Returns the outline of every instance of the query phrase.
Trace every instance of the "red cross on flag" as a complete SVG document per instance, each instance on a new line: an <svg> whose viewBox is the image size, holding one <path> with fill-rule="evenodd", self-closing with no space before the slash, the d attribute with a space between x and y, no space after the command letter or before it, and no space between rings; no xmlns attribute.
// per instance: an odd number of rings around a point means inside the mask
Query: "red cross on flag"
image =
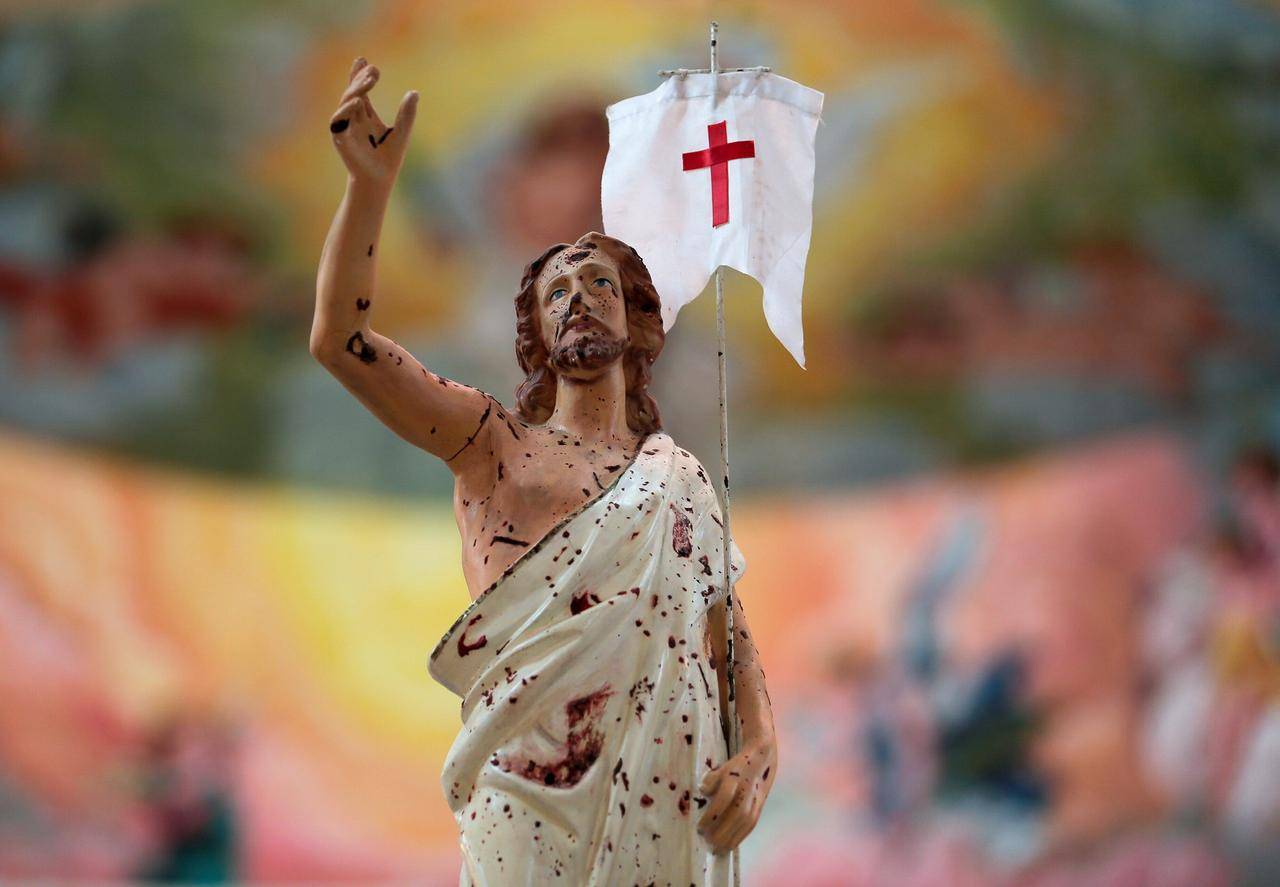
<svg viewBox="0 0 1280 887"><path fill-rule="evenodd" d="M749 71L671 76L655 90L608 106L610 145L602 180L602 207L605 232L630 244L641 254L661 298L664 328L670 329L680 308L700 294L717 268L723 264L756 278L764 289L764 313L771 331L804 367L801 298L812 225L815 136L824 94L780 76Z"/></svg>

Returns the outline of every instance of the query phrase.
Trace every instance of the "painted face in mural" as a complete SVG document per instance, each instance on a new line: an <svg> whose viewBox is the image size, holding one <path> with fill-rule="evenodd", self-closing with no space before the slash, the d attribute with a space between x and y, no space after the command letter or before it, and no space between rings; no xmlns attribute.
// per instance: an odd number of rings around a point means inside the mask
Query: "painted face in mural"
<svg viewBox="0 0 1280 887"><path fill-rule="evenodd" d="M608 122L601 110L609 101L598 95L550 97L531 106L527 125L519 134L490 184L490 195L496 219L505 241L531 255L548 244L573 240L583 231L602 231L600 184L608 147Z"/></svg>
<svg viewBox="0 0 1280 887"><path fill-rule="evenodd" d="M610 255L603 248L581 245L563 250L553 258L541 272L537 286L539 315L543 341L549 351L549 363L556 373L571 378L592 379L622 357L628 343L627 319L619 269Z"/></svg>

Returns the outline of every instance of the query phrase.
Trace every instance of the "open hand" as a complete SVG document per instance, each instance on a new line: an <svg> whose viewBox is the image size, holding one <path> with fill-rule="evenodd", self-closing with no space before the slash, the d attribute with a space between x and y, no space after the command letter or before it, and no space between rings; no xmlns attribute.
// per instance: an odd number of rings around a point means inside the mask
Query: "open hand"
<svg viewBox="0 0 1280 887"><path fill-rule="evenodd" d="M776 744L768 739L743 748L737 755L705 774L698 788L709 800L698 822L698 831L710 842L717 853L727 853L735 847L754 829L776 774Z"/></svg>
<svg viewBox="0 0 1280 887"><path fill-rule="evenodd" d="M352 178L388 186L394 182L404 158L409 136L416 116L418 92L410 90L403 98L392 126L388 127L382 122L372 105L368 94L379 78L380 71L361 57L355 60L349 76L349 83L330 122L330 130L336 148Z"/></svg>

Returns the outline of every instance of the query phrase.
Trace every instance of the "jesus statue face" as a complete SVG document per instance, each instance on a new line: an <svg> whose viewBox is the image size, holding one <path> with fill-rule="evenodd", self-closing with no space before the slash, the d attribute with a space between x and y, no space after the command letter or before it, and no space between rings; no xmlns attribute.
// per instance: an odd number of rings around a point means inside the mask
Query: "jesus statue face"
<svg viewBox="0 0 1280 887"><path fill-rule="evenodd" d="M556 254L541 271L536 286L541 333L549 354L548 362L558 375L584 380L596 378L622 357L629 342L626 311L620 272L616 262L602 246L589 242L574 245Z"/></svg>
<svg viewBox="0 0 1280 887"><path fill-rule="evenodd" d="M560 382L591 382L620 371L624 382L628 427L646 434L662 430L658 406L646 390L651 380L651 367L662 350L665 338L660 298L640 255L630 245L594 230L583 235L573 244L559 243L549 247L523 268L516 303L516 357L526 377L516 390L517 413L526 423L541 424L554 412Z"/></svg>

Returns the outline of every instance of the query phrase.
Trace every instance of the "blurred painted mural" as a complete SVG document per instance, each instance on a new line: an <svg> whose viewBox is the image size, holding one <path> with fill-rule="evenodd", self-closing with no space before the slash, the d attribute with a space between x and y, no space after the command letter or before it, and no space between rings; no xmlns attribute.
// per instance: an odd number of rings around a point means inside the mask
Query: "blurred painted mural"
<svg viewBox="0 0 1280 887"><path fill-rule="evenodd" d="M607 102L654 88L658 68L703 63L707 20L721 21L723 64L763 64L826 93L804 319L810 370L800 371L765 329L756 283L728 277L735 534L751 566L740 587L765 659L782 744L778 785L742 856L749 885L1214 885L1280 882L1280 3L1257 0L926 0L760 3L147 2L107 0L0 5L0 879L456 884L455 833L437 777L459 723L457 701L426 675L426 655L466 603L445 469L380 426L307 353L315 264L344 180L324 127L357 53L380 65L379 109L417 87L423 108L382 239L378 324L433 369L511 401L516 383L513 303L520 268L545 245L597 228ZM709 466L718 460L713 304L705 298L684 310L654 373L667 430Z"/></svg>

